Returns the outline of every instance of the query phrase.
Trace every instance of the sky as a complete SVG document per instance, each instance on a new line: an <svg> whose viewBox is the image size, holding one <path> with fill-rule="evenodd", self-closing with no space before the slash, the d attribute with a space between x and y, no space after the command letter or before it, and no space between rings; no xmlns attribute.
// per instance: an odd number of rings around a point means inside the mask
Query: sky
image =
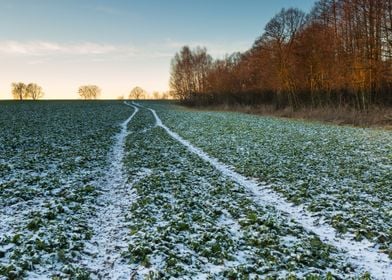
<svg viewBox="0 0 392 280"><path fill-rule="evenodd" d="M80 85L95 84L102 88L102 99L112 99L122 96L127 96L132 87L139 86L148 91L165 91L169 89L170 61L176 52L185 44L191 47L204 46L214 58L221 58L230 53L249 49L256 38L262 34L265 25L281 8L296 7L308 12L314 4L315 0L137 0L0 0L0 99L10 99L11 82L35 82L43 87L46 99L78 99L77 90Z"/></svg>

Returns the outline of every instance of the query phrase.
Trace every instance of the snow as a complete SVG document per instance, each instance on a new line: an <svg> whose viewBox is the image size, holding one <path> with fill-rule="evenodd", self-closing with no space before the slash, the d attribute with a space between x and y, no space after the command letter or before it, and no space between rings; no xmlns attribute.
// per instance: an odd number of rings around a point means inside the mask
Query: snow
<svg viewBox="0 0 392 280"><path fill-rule="evenodd" d="M127 250L129 241L129 230L125 218L129 207L136 196L132 186L145 177L149 175L149 170L145 170L137 175L131 183L127 183L127 177L124 173L124 168L123 161L125 141L128 134L127 127L129 123L138 112L138 108L131 105L128 105L134 108L134 111L128 119L121 124L121 131L116 137L116 141L111 153L110 158L111 165L103 183L102 194L99 198L97 204L100 205L96 215L97 219L92 221L91 225L94 230L95 234L88 245L85 254L92 257L82 261L82 264L93 273L95 279L128 279L133 272L132 268L123 257L121 253Z"/></svg>
<svg viewBox="0 0 392 280"><path fill-rule="evenodd" d="M388 279L392 271L392 263L386 254L378 252L376 245L368 240L354 241L348 236L339 236L334 228L327 224L317 225L317 218L313 217L312 214L306 211L303 206L296 206L286 201L281 196L270 189L268 185L261 185L258 181L249 179L242 175L234 171L231 167L226 165L211 157L202 150L196 147L163 124L155 110L149 108L156 120L156 125L161 127L173 138L183 145L190 151L212 165L224 175L248 189L253 196L254 201L260 204L273 206L278 210L289 214L289 216L301 225L307 230L313 232L319 236L322 241L343 250L347 252L347 260L354 265L362 272L368 271L375 279Z"/></svg>

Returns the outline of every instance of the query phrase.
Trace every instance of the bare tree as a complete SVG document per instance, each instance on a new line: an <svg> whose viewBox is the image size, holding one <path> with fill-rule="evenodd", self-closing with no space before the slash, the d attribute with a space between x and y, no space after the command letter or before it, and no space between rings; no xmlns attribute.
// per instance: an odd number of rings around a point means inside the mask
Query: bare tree
<svg viewBox="0 0 392 280"><path fill-rule="evenodd" d="M31 99L36 100L43 97L44 93L41 86L38 85L34 83L29 83L26 87L26 97Z"/></svg>
<svg viewBox="0 0 392 280"><path fill-rule="evenodd" d="M188 100L195 94L205 93L208 88L207 77L212 64L212 59L210 55L208 55L206 48L198 47L192 51L188 46L184 46L175 56L172 60L171 65L170 87L178 99L183 100Z"/></svg>
<svg viewBox="0 0 392 280"><path fill-rule="evenodd" d="M78 90L78 93L80 97L86 100L89 99L95 99L99 97L101 93L101 89L98 86L94 85L83 85L85 86L80 86Z"/></svg>
<svg viewBox="0 0 392 280"><path fill-rule="evenodd" d="M187 99L195 90L193 85L192 64L192 52L188 46L184 46L180 51L180 52L175 55L171 62L171 69L170 86L175 93L176 97L181 100Z"/></svg>
<svg viewBox="0 0 392 280"><path fill-rule="evenodd" d="M278 102L282 102L282 95L287 94L289 104L292 108L298 106L298 100L296 95L294 79L294 72L292 68L293 50L297 36L305 24L305 13L296 8L291 8L289 9L283 9L268 22L265 28L265 32L255 43L254 47L267 49L271 51L275 61L271 67L275 67L276 74L279 78L279 84L277 88Z"/></svg>
<svg viewBox="0 0 392 280"><path fill-rule="evenodd" d="M14 99L23 100L25 97L26 99L26 92L27 87L26 84L22 83L23 82L19 82L17 83L13 83L11 84L12 90L12 94L14 98Z"/></svg>
<svg viewBox="0 0 392 280"><path fill-rule="evenodd" d="M146 91L142 89L143 88L136 86L138 87L133 88L130 93L129 95L129 99L139 99L146 98Z"/></svg>

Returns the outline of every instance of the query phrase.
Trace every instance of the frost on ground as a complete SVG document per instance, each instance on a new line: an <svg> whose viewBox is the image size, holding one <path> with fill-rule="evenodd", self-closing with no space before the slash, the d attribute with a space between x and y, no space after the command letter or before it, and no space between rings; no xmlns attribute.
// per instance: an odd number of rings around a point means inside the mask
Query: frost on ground
<svg viewBox="0 0 392 280"><path fill-rule="evenodd" d="M325 131L335 128L315 125L316 130L301 123L268 120L241 115L172 110L167 105L153 104L157 112L142 107L133 108L118 102L58 102L16 103L2 103L0 142L0 278L109 279L255 279L259 277L275 279L326 279L369 278L368 269L374 278L386 279L390 274L379 273L378 268L388 272L391 268L384 266L390 242L389 221L385 216L391 201L386 196L382 202L380 191L389 194L390 179L385 171L390 165L390 134L362 132L379 144L369 147L366 141L354 154L346 138L350 134L358 136L356 130L341 130L335 143L343 143L350 163L338 179L329 160L338 156ZM370 161L378 167L368 167L365 175L361 173ZM320 165L318 152L326 157ZM301 131L306 141L298 137L297 130ZM264 180L271 184L267 186L256 182ZM357 241L348 240L350 231ZM362 211L352 214L352 206ZM360 255L357 260L352 255L356 250ZM285 202L282 196L298 205ZM364 231L361 222L370 227ZM364 264L364 251L369 264ZM373 250L368 248L371 243L376 244ZM312 160L316 170L311 172ZM358 164L365 156L364 165ZM289 140L282 139L282 132ZM354 182L358 187L352 190Z"/></svg>
<svg viewBox="0 0 392 280"><path fill-rule="evenodd" d="M131 235L129 249L126 255L131 262L135 279L142 279L148 277L155 279L183 278L188 279L236 279L240 277L255 278L259 275L282 278L293 277L314 277L315 279L327 277L346 278L361 274L349 263L345 261L344 253L334 247L324 243L314 234L306 230L284 213L276 211L272 206L255 203L246 188L229 178L225 178L215 167L207 163L171 137L148 110L142 108L129 125L130 132L126 144L128 153L125 162L130 179L143 169L150 169L150 176L133 185L138 198L133 202L128 219L131 230Z"/></svg>
<svg viewBox="0 0 392 280"><path fill-rule="evenodd" d="M334 246L345 251L347 255L347 260L358 267L363 272L370 272L370 274L378 279L386 279L392 272L392 262L387 255L379 252L374 244L366 240L358 241L352 240L352 236L343 237L339 237L334 229L330 226L326 224L320 224L311 214L306 212L303 207L292 205L288 203L278 195L270 190L269 186L261 186L255 180L251 180L234 171L229 167L212 158L203 151L194 146L164 125L154 110L150 109L156 120L156 124L164 129L167 133L193 153L197 155L205 161L209 163L223 174L244 187L251 192L256 202L262 205L269 205L273 206L278 210L289 214L291 218L300 224L307 230L315 233L320 237L322 241Z"/></svg>
<svg viewBox="0 0 392 280"><path fill-rule="evenodd" d="M326 223L334 227L340 235L351 235L354 240L376 243L376 249L392 257L392 141L392 133L389 131L343 127L298 121L231 113L188 111L177 107L168 109L167 105L153 104L165 124L179 135L221 162L234 167L235 171L248 178L254 178L261 183L266 182L275 191L281 194L289 201L297 205L301 205L319 219L320 224Z"/></svg>
<svg viewBox="0 0 392 280"><path fill-rule="evenodd" d="M114 143L113 137L119 130L118 124L129 116L131 109L117 102L2 102L0 114L0 266L0 278L49 278L56 275L62 278L74 278L89 275L80 264L85 242L93 236L93 231L87 222L94 216L99 185L103 175L104 167L108 165L108 153Z"/></svg>

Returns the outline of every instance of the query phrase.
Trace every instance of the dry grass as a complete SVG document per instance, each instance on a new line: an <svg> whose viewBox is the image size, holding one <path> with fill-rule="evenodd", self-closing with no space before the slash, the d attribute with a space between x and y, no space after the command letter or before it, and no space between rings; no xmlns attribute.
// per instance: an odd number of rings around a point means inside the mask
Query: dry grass
<svg viewBox="0 0 392 280"><path fill-rule="evenodd" d="M226 105L222 105L207 108L220 111L236 111L250 114L265 115L279 117L318 121L340 125L351 125L361 127L377 127L392 130L392 108L388 108L374 107L366 112L360 111L350 108L334 108L330 107L320 108L303 108L295 111L290 108L288 108L277 110L272 106L268 105L250 106L242 106L238 105L234 106Z"/></svg>

